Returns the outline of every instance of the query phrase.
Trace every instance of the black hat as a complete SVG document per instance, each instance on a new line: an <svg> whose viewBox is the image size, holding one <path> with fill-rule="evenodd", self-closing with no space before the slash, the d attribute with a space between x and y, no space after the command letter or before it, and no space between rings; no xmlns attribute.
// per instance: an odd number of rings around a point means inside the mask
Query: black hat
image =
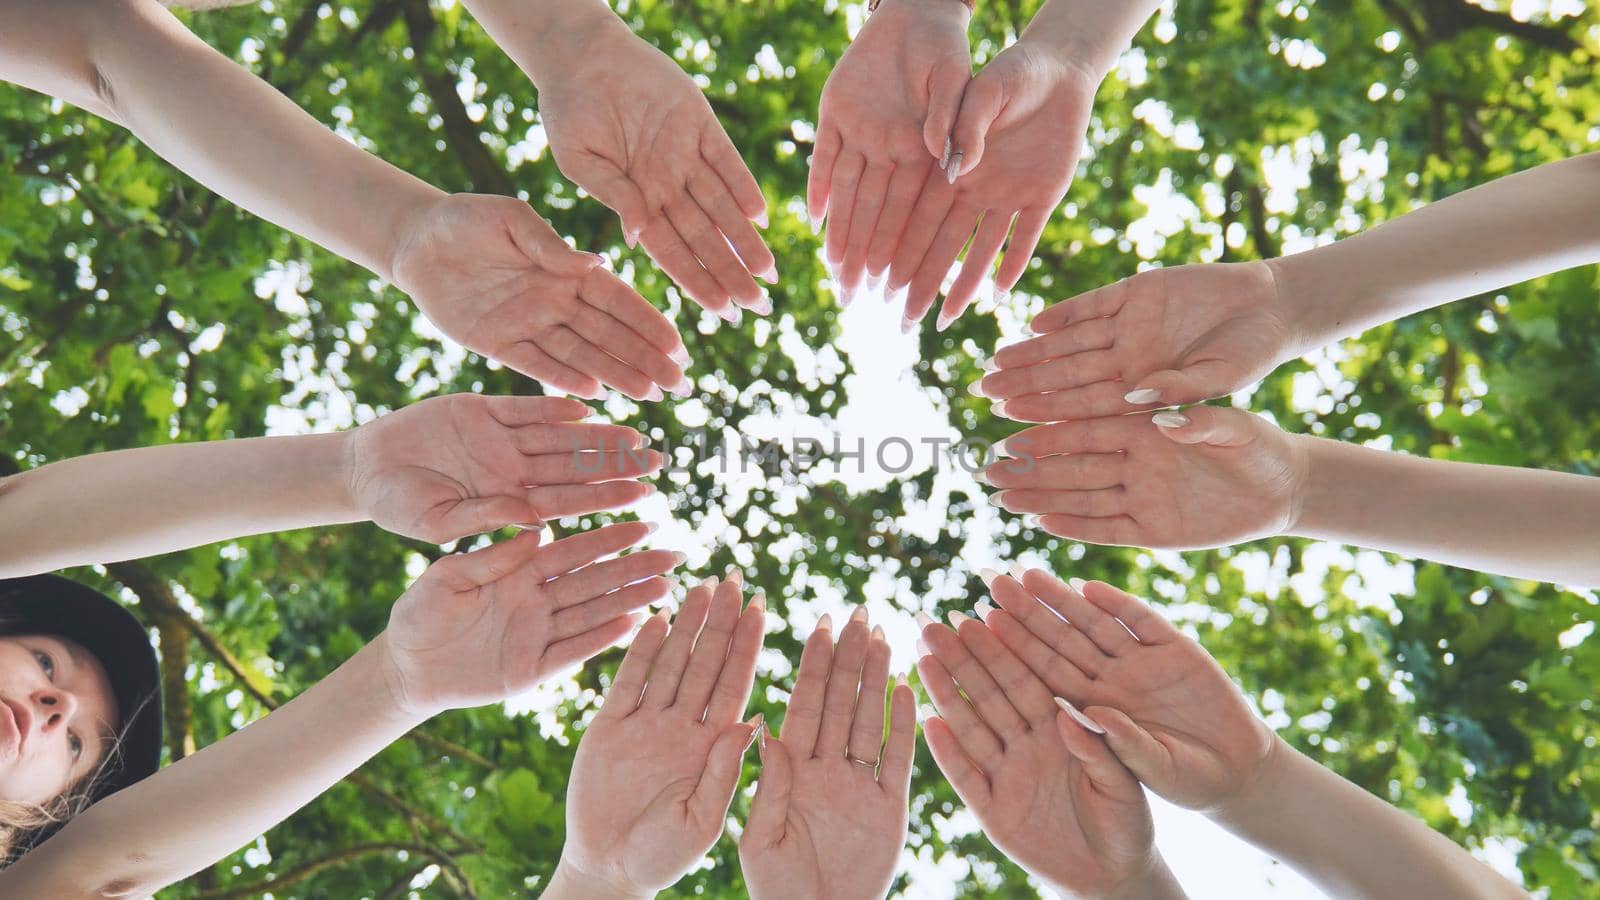
<svg viewBox="0 0 1600 900"><path fill-rule="evenodd" d="M162 719L159 665L146 627L131 613L116 601L82 584L53 574L27 577L0 580L0 619L11 633L55 635L71 639L92 653L106 670L120 712L122 741L116 758L109 761L89 794L93 803L154 773L159 766L162 743Z"/></svg>

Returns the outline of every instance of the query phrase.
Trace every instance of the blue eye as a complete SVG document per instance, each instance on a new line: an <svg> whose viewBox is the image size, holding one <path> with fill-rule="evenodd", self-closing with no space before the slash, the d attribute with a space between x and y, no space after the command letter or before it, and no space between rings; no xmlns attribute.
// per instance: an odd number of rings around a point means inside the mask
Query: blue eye
<svg viewBox="0 0 1600 900"><path fill-rule="evenodd" d="M83 751L83 741L76 735L69 735L69 747L73 755L74 759L80 758Z"/></svg>
<svg viewBox="0 0 1600 900"><path fill-rule="evenodd" d="M55 664L52 657L47 653L40 651L34 651L34 655L47 677L53 680L55 673Z"/></svg>

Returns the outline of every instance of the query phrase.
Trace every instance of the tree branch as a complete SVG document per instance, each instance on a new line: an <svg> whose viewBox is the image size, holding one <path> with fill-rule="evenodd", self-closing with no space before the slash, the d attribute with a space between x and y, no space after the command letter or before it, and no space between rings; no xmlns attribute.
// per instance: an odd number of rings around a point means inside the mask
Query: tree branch
<svg viewBox="0 0 1600 900"><path fill-rule="evenodd" d="M346 847L277 876L259 882L202 892L195 895L195 900L231 900L282 891L327 870L372 856L405 852L421 856L442 866L453 866L453 861L445 852L437 848L418 844L384 843L370 843Z"/></svg>
<svg viewBox="0 0 1600 900"><path fill-rule="evenodd" d="M425 0L404 0L403 14L414 53L415 66L434 107L442 119L446 142L465 171L475 192L516 196L516 188L509 175L497 162L479 137L479 129L469 118L453 83L442 68L431 65L429 47L438 24Z"/></svg>

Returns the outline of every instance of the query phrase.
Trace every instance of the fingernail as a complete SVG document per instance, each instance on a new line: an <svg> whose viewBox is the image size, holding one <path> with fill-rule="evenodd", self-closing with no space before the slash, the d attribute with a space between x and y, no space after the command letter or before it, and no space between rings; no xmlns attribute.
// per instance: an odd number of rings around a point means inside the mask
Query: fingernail
<svg viewBox="0 0 1600 900"><path fill-rule="evenodd" d="M1008 567L1008 573L1015 581L1022 582L1027 569L1019 563L1012 562Z"/></svg>
<svg viewBox="0 0 1600 900"><path fill-rule="evenodd" d="M867 622L868 614L866 607L858 605L851 613L850 618L850 622Z"/></svg>
<svg viewBox="0 0 1600 900"><path fill-rule="evenodd" d="M868 290L876 292L880 291L886 279L886 273L880 271L878 274L869 276L867 283Z"/></svg>
<svg viewBox="0 0 1600 900"><path fill-rule="evenodd" d="M961 625L965 622L970 620L970 617L965 614L958 611L951 611L947 616L950 626L958 631Z"/></svg>
<svg viewBox="0 0 1600 900"><path fill-rule="evenodd" d="M766 752L768 739L770 736L770 732L763 720L763 722L758 732L758 752L764 757Z"/></svg>
<svg viewBox="0 0 1600 900"><path fill-rule="evenodd" d="M1190 424L1190 419L1181 413L1170 411L1164 411L1153 415L1151 420L1155 425L1168 428L1181 428Z"/></svg>
<svg viewBox="0 0 1600 900"><path fill-rule="evenodd" d="M993 451L997 457L1006 458L1014 458L1014 453L1006 446L1006 442L1003 440L992 445Z"/></svg>
<svg viewBox="0 0 1600 900"><path fill-rule="evenodd" d="M684 376L676 383L669 390L676 395L682 397L688 397L693 391L694 385L690 379Z"/></svg>
<svg viewBox="0 0 1600 900"><path fill-rule="evenodd" d="M988 469L976 471L973 476L976 481L983 485L992 487L995 486Z"/></svg>
<svg viewBox="0 0 1600 900"><path fill-rule="evenodd" d="M964 153L960 152L953 152L950 157L949 164L946 170L947 178L949 184L953 184L960 173Z"/></svg>
<svg viewBox="0 0 1600 900"><path fill-rule="evenodd" d="M644 399L651 401L659 401L664 398L664 394L659 386L653 385L646 393Z"/></svg>
<svg viewBox="0 0 1600 900"><path fill-rule="evenodd" d="M991 373L999 371L1000 367L994 358L990 358L985 360L981 367L983 371Z"/></svg>
<svg viewBox="0 0 1600 900"><path fill-rule="evenodd" d="M917 710L919 717L919 721L926 722L927 720L937 716L937 712L931 705L920 705Z"/></svg>
<svg viewBox="0 0 1600 900"><path fill-rule="evenodd" d="M682 367L686 368L692 365L692 360L686 348L680 345L672 350L668 354L671 359Z"/></svg>
<svg viewBox="0 0 1600 900"><path fill-rule="evenodd" d="M886 641L886 635L884 630L880 624L873 627L871 634L871 639L877 641Z"/></svg>
<svg viewBox="0 0 1600 900"><path fill-rule="evenodd" d="M973 396L983 398L987 397L983 385L983 379L980 379L971 383L968 388L968 393Z"/></svg>
<svg viewBox="0 0 1600 900"><path fill-rule="evenodd" d="M1031 322L1023 323L1021 327L1021 332L1023 335L1031 337L1037 335L1031 327ZM1007 292L1007 297L1009 298L1009 292Z"/></svg>
<svg viewBox="0 0 1600 900"><path fill-rule="evenodd" d="M1069 579L1069 584L1072 588L1072 589L1080 594L1082 594L1087 583L1083 578L1073 577Z"/></svg>
<svg viewBox="0 0 1600 900"><path fill-rule="evenodd" d="M991 413L998 416L1004 416L1006 408L1006 401L998 401L991 405Z"/></svg>
<svg viewBox="0 0 1600 900"><path fill-rule="evenodd" d="M895 676L895 683L897 687L909 687L907 676L903 674L900 674Z"/></svg>
<svg viewBox="0 0 1600 900"><path fill-rule="evenodd" d="M918 637L916 641L916 647L919 658L932 655L931 649L923 638Z"/></svg>
<svg viewBox="0 0 1600 900"><path fill-rule="evenodd" d="M936 319L936 332L944 332L953 322L958 316L954 313L948 313L942 310Z"/></svg>
<svg viewBox="0 0 1600 900"><path fill-rule="evenodd" d="M659 530L659 524L654 522L643 523L645 526L645 533L647 536L655 533Z"/></svg>
<svg viewBox="0 0 1600 900"><path fill-rule="evenodd" d="M725 580L736 585L743 586L743 578L741 570L735 568L731 568L728 573Z"/></svg>
<svg viewBox="0 0 1600 900"><path fill-rule="evenodd" d="M945 140L943 152L939 162L939 168L943 170L947 169L951 157L952 145L951 139L947 136Z"/></svg>
<svg viewBox="0 0 1600 900"><path fill-rule="evenodd" d="M757 227L764 229L769 226L769 220L767 211L763 210L759 215L752 220Z"/></svg>
<svg viewBox="0 0 1600 900"><path fill-rule="evenodd" d="M1001 509L1005 509L1004 500L1006 492L1002 491L991 495L989 499L990 504Z"/></svg>
<svg viewBox="0 0 1600 900"><path fill-rule="evenodd" d="M998 306L1009 301L1011 295L1009 290L1002 288L997 283L993 288L991 295L994 304Z"/></svg>
<svg viewBox="0 0 1600 900"><path fill-rule="evenodd" d="M645 492L644 496L648 497L658 493L658 488L653 484L646 483L644 486Z"/></svg>
<svg viewBox="0 0 1600 900"><path fill-rule="evenodd" d="M908 317L903 319L901 325L901 334L909 334L915 327L918 322L914 319Z"/></svg>
<svg viewBox="0 0 1600 900"><path fill-rule="evenodd" d="M672 555L674 562L672 568L676 568L685 564L688 558L687 554L681 551L675 551Z"/></svg>
<svg viewBox="0 0 1600 900"><path fill-rule="evenodd" d="M766 598L764 592L757 592L752 598L746 609L755 609L764 614L766 609Z"/></svg>
<svg viewBox="0 0 1600 900"><path fill-rule="evenodd" d="M924 629L934 624L934 620L926 613L922 611L918 611L913 615L919 629Z"/></svg>
<svg viewBox="0 0 1600 900"><path fill-rule="evenodd" d="M1106 734L1105 729L1088 717L1067 700L1060 697L1053 697L1054 701L1061 709L1065 711L1081 726L1095 734Z"/></svg>
<svg viewBox="0 0 1600 900"><path fill-rule="evenodd" d="M633 232L624 232L624 237L625 245L630 249L634 249L637 244L637 235Z"/></svg>
<svg viewBox="0 0 1600 900"><path fill-rule="evenodd" d="M769 296L763 291L763 296L754 304L750 307L752 312L758 315L764 316L772 314L773 306Z"/></svg>
<svg viewBox="0 0 1600 900"><path fill-rule="evenodd" d="M852 285L844 288L840 296L842 308L848 308L855 299L857 292L856 286Z"/></svg>
<svg viewBox="0 0 1600 900"><path fill-rule="evenodd" d="M1158 401L1160 397L1160 391L1156 389L1147 388L1130 391L1126 394L1124 398L1126 402L1137 404L1144 404Z"/></svg>
<svg viewBox="0 0 1600 900"><path fill-rule="evenodd" d="M810 227L811 231L814 236L820 235L822 224L820 219L815 219L815 218L810 221Z"/></svg>
<svg viewBox="0 0 1600 900"><path fill-rule="evenodd" d="M753 727L752 728L744 746L743 750L747 752L751 745L756 742L764 726L764 715L759 713L746 722Z"/></svg>
<svg viewBox="0 0 1600 900"><path fill-rule="evenodd" d="M826 631L830 631L832 626L831 614L824 613L819 619L815 627L817 630Z"/></svg>
<svg viewBox="0 0 1600 900"><path fill-rule="evenodd" d="M1037 530L1042 529L1042 517L1038 515L1030 514L1024 516L1024 524L1028 527Z"/></svg>
<svg viewBox="0 0 1600 900"><path fill-rule="evenodd" d="M768 266L758 277L770 284L776 284L778 279L778 275L775 263Z"/></svg>
<svg viewBox="0 0 1600 900"><path fill-rule="evenodd" d="M730 313L728 320L731 324L737 326L742 323L743 313L742 309L735 305L730 305L729 309Z"/></svg>
<svg viewBox="0 0 1600 900"><path fill-rule="evenodd" d="M985 567L979 570L979 576L986 587L991 587L995 579L999 577L1000 573L990 568Z"/></svg>
<svg viewBox="0 0 1600 900"><path fill-rule="evenodd" d="M979 600L974 607L975 612L978 618L986 622L987 618L994 610L993 604L986 600Z"/></svg>

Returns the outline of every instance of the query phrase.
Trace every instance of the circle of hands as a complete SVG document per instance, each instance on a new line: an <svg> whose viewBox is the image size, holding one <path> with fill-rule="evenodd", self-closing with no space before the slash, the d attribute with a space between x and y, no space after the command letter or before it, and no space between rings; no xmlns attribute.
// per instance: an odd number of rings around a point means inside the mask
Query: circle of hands
<svg viewBox="0 0 1600 900"><path fill-rule="evenodd" d="M858 607L835 636L826 615L807 640L778 736L746 711L765 628L765 599L746 601L739 572L691 587L677 617L638 611L668 595L681 553L629 552L652 528L628 522L542 545L537 531L435 563L396 604L387 634L391 686L403 707L426 712L493 701L581 661L638 630L601 708L582 735L568 788L566 845L551 884L579 896L650 896L687 874L720 838L751 745L758 747L761 777L739 836L739 857L751 896L870 898L888 893L905 842L917 716L912 688L889 678L889 644ZM1206 651L1140 601L1104 583L1069 583L1035 570L984 574L994 599L941 625L920 614L918 675L933 704L922 720L931 757L996 846L1042 882L1063 893L1133 894L1163 876L1144 788L1182 806L1216 812L1241 801L1275 749L1273 736ZM1037 516L1037 528L1078 541L1174 548L1217 547L1293 527L1308 468L1298 439L1241 410L1191 405L1237 392L1300 351L1267 263L1156 269L1048 307L1031 322L1028 339L1000 348L971 392L994 401L994 413L1028 424L980 476L1004 510ZM833 71L823 91L806 203L844 305L867 283L903 305L905 331L927 317L958 258L962 261L935 318L941 331L971 306L986 279L1001 296L1020 280L1075 171L1099 75L1021 41L972 72L965 5L883 1ZM767 225L765 198L698 87L669 58L606 16L586 33L579 71L540 92L543 118L560 171L618 214L626 244L643 248L691 300L731 323L773 309L758 281L777 282L776 261L756 229ZM458 194L437 200L401 227L390 262L394 281L447 336L548 386L596 400L611 387L639 401L690 392L690 354L670 321L605 267L603 258L573 249L524 202ZM359 428L348 443L351 497L381 527L431 542L631 505L654 489L639 482L664 463L633 428L583 422L591 410L576 400L460 395L425 401ZM466 653L485 661L469 673L451 662Z"/></svg>

